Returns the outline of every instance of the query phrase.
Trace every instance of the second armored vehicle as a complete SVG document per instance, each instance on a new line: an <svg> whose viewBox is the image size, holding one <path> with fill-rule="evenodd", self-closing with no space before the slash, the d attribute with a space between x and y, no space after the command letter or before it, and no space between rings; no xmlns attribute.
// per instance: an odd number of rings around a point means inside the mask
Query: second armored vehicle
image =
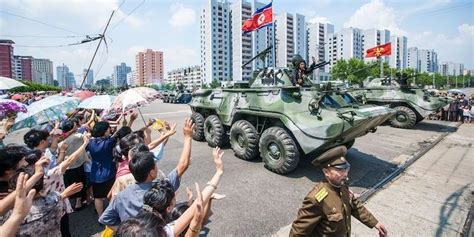
<svg viewBox="0 0 474 237"><path fill-rule="evenodd" d="M396 110L396 115L389 120L393 127L404 128L411 128L417 123L421 121L430 114L438 112L443 107L449 103L450 99L446 97L438 96L434 95L426 90L418 88L409 87L406 82L409 77L405 77L398 80L387 78L375 78L369 81L361 88L353 89L351 92L360 102L365 104L384 105Z"/></svg>

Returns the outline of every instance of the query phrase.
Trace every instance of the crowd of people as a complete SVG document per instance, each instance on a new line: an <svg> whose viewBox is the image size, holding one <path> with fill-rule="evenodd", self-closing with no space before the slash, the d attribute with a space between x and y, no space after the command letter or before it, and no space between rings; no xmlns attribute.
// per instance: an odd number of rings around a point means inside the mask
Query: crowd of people
<svg viewBox="0 0 474 237"><path fill-rule="evenodd" d="M452 101L441 109L441 110L429 117L433 120L438 120L451 121L458 122L459 121L463 123L474 123L474 93L469 97L463 94L459 93L449 94L445 93L440 96L447 96L453 99Z"/></svg>
<svg viewBox="0 0 474 237"><path fill-rule="evenodd" d="M132 125L138 116L134 112L129 116L121 115L114 121L99 118L93 110L77 110L61 121L57 121L47 130L31 129L22 137L25 145L15 144L6 144L0 151L0 214L1 232L7 236L71 236L69 216L72 212L81 211L86 205L93 204L97 213L98 224L104 227L103 236L197 236L208 217L212 199L218 199L224 196L214 193L224 172L222 160L223 153L218 147L213 150L212 155L215 164L216 172L205 186L195 185L195 199L191 190L187 188L188 202L176 204L176 194L179 190L181 179L188 168L190 163L193 123L189 118L184 121L182 153L174 169L166 175L159 169L159 162L163 157L168 139L176 133L176 124L165 124L156 131L150 128L154 121L148 122L143 128L133 131ZM158 138L152 139L153 132L157 132Z"/></svg>

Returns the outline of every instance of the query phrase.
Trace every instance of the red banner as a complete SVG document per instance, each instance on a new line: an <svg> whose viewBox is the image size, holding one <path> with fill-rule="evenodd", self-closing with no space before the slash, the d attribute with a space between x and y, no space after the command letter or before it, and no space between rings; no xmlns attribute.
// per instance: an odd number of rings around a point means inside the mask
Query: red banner
<svg viewBox="0 0 474 237"><path fill-rule="evenodd" d="M365 57L378 57L391 55L391 44L390 42L385 44L377 46L373 48L368 49L366 52L367 53Z"/></svg>

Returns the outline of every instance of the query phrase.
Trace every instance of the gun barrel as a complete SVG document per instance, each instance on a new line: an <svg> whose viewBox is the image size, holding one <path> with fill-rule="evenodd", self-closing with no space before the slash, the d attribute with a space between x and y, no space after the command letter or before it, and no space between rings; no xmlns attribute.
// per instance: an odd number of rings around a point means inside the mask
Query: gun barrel
<svg viewBox="0 0 474 237"><path fill-rule="evenodd" d="M267 54L271 52L272 46L273 45L269 45L268 47L259 53L248 61L241 66L241 68L243 68L247 65L253 61L257 58L259 57L263 57L264 58Z"/></svg>

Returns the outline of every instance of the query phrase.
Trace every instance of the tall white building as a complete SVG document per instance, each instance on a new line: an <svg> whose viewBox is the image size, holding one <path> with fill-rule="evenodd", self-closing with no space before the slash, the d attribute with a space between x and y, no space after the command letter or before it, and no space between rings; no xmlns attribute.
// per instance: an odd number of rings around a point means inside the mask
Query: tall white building
<svg viewBox="0 0 474 237"><path fill-rule="evenodd" d="M231 25L230 8L230 3L226 0L209 0L205 7L203 9L200 17L201 47L201 63L202 77L205 83L209 83L213 80L225 81L232 78L232 67L231 62L232 58L231 53L231 34L230 29Z"/></svg>
<svg viewBox="0 0 474 237"><path fill-rule="evenodd" d="M334 34L334 25L327 23L321 23L318 22L314 23L309 23L307 26L307 45L308 53L307 62L311 62L312 57L316 58L316 62L329 61L329 54L326 49L326 45L329 41L329 34ZM329 65L327 65L319 69L320 71L325 72L329 72Z"/></svg>
<svg viewBox="0 0 474 237"><path fill-rule="evenodd" d="M438 65L438 71L441 75L446 76L455 76L464 75L464 70L465 72L464 65L465 64L450 62L445 62Z"/></svg>
<svg viewBox="0 0 474 237"><path fill-rule="evenodd" d="M48 59L41 59L33 58L32 61L32 72L33 82L44 84L52 85L54 84L53 67L53 62Z"/></svg>
<svg viewBox="0 0 474 237"><path fill-rule="evenodd" d="M92 69L90 69L87 73L87 69L84 69L83 72L83 77L86 77L84 82L84 86L87 88L89 88L93 86L94 84L94 78L93 73L94 73ZM83 78L80 79L83 80Z"/></svg>
<svg viewBox="0 0 474 237"><path fill-rule="evenodd" d="M297 14L281 13L283 14L275 15L274 13L276 32L275 30L276 42L276 67L286 67L290 64L294 54L298 54L305 59L307 58L307 40L306 33L305 18L303 15Z"/></svg>
<svg viewBox="0 0 474 237"><path fill-rule="evenodd" d="M438 70L438 64L437 53L433 50L428 50L420 49L418 52L420 62L419 66L420 64L419 72L430 72L430 73L439 71Z"/></svg>
<svg viewBox="0 0 474 237"><path fill-rule="evenodd" d="M112 86L117 87L125 87L127 84L127 74L131 72L131 67L128 66L123 62L119 65L114 66L114 72L112 78Z"/></svg>
<svg viewBox="0 0 474 237"><path fill-rule="evenodd" d="M130 71L132 72L127 73L127 84L130 85L136 85L134 84L138 81L137 77L137 74L135 70Z"/></svg>
<svg viewBox="0 0 474 237"><path fill-rule="evenodd" d="M337 60L343 59L347 60L353 58L355 58L363 60L364 56L364 45L363 30L356 28L350 27L341 29L338 33L329 34L329 40L327 46L327 51L329 55L329 60L331 60L329 71L336 64Z"/></svg>
<svg viewBox="0 0 474 237"><path fill-rule="evenodd" d="M418 52L418 48L414 47L410 47L409 49L408 47L407 60L407 68L411 68L415 70L415 71L419 71L420 66L419 64L420 62Z"/></svg>
<svg viewBox="0 0 474 237"><path fill-rule="evenodd" d="M365 58L365 53L368 49L376 47L378 45L382 45L386 43L390 42L390 31L388 30L384 30L371 29L367 30L364 30L363 35L363 49L364 61L369 62L377 60L375 57ZM389 56L383 56L382 59L385 63L389 61Z"/></svg>
<svg viewBox="0 0 474 237"><path fill-rule="evenodd" d="M202 86L201 70L199 66L195 65L196 66L192 66L176 69L168 72L165 81L166 83L179 84L183 84L186 89L192 89L197 88Z"/></svg>
<svg viewBox="0 0 474 237"><path fill-rule="evenodd" d="M232 80L237 81L244 80L246 81L252 78L252 72L257 69L264 67L262 60L255 60L244 68L240 67L245 63L272 44L273 38L273 29L271 26L262 28L246 34L242 34L241 28L244 21L251 18L252 15L256 10L265 6L265 4L259 2L253 1L251 3L243 0L239 0L234 2L230 7L231 11L231 26L232 70ZM269 66L273 65L271 52L266 58L265 65Z"/></svg>
<svg viewBox="0 0 474 237"><path fill-rule="evenodd" d="M390 57L389 58L389 63L391 68L395 68L398 70L402 70L406 68L407 68L408 53L407 46L407 37L401 36L403 37L393 36L392 36L390 41L391 43L391 47L392 53Z"/></svg>

